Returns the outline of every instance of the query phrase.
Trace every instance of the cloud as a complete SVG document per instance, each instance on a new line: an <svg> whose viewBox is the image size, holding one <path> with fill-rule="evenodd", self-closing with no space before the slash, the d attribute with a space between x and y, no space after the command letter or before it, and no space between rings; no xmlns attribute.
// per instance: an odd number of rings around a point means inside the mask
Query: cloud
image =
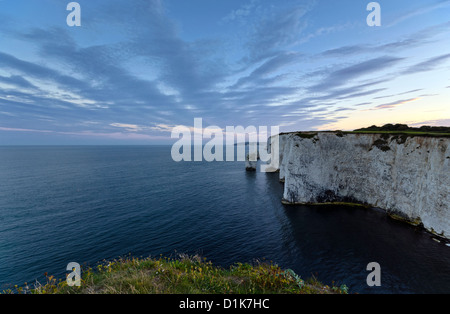
<svg viewBox="0 0 450 314"><path fill-rule="evenodd" d="M17 88L26 89L36 89L36 86L35 86L27 80L22 77L23 76L17 75L12 75L8 77L2 76L0 76L0 83L5 83L3 84L11 85Z"/></svg>
<svg viewBox="0 0 450 314"><path fill-rule="evenodd" d="M182 125L170 125L161 123L159 124L154 124L154 126L146 126L133 124L117 123L112 123L108 125L118 128L121 128L126 130L128 132L137 132L150 131L167 132L171 133L173 129L178 126L185 127Z"/></svg>
<svg viewBox="0 0 450 314"><path fill-rule="evenodd" d="M53 85L60 86L65 95L73 94L78 96L70 100L75 103L74 99L78 98L91 99L90 103L84 103L85 106L93 109L100 108L108 108L112 111L127 115L139 112L141 116L151 114L158 119L158 107L170 106L175 107L176 100L174 95L168 95L161 91L156 82L136 76L122 66L123 60L117 59L111 51L117 47L105 45L93 46L82 48L75 44L71 36L62 28L53 28L49 36L46 30L36 28L28 33L22 34L22 38L26 39L37 46L41 54L47 60L52 60L54 64L64 64L65 68L53 69L13 57L4 53L0 53L0 64L9 69L20 73L25 77L31 77L41 81L48 81ZM62 71L75 73L75 77L62 74ZM56 42L54 38L60 39Z"/></svg>
<svg viewBox="0 0 450 314"><path fill-rule="evenodd" d="M367 52L371 50L367 45L347 45L349 46L344 46L337 48L330 49L322 52L320 55L323 56L331 57L342 56L354 55L355 54Z"/></svg>
<svg viewBox="0 0 450 314"><path fill-rule="evenodd" d="M231 22L237 20L235 19L240 19L249 16L253 11L256 6L256 0L251 0L250 3L242 5L241 7L237 9L232 11L222 18L222 21L227 22Z"/></svg>
<svg viewBox="0 0 450 314"><path fill-rule="evenodd" d="M284 67L298 62L301 54L294 52L281 52L273 57L259 67L254 71L253 70L252 75L259 77L263 77L271 74L283 68Z"/></svg>
<svg viewBox="0 0 450 314"><path fill-rule="evenodd" d="M137 125L131 124L116 123L112 123L109 125L115 127L119 128L123 128L127 130L128 131L133 132L137 132L143 130L143 128Z"/></svg>
<svg viewBox="0 0 450 314"><path fill-rule="evenodd" d="M296 42L299 44L303 44L311 40L312 39L320 36L338 32L352 27L353 25L349 23L345 24L339 24L327 27L321 27L313 31L308 33L302 37Z"/></svg>
<svg viewBox="0 0 450 314"><path fill-rule="evenodd" d="M258 85L260 86L264 84L266 85L274 79L279 80L280 76L273 77L270 80L269 77L273 74L275 74L279 71L288 66L295 64L299 62L302 56L300 53L292 52L285 52L283 51L268 59L261 65L253 71L252 71L250 75L242 77L230 88L237 88L242 87L246 85Z"/></svg>
<svg viewBox="0 0 450 314"><path fill-rule="evenodd" d="M387 23L385 27L391 27L406 20L425 14L429 13L437 9L439 9L450 5L450 1L448 0L443 0L432 3L429 3L423 6L412 10L408 12L403 14L399 17L394 18L394 19Z"/></svg>
<svg viewBox="0 0 450 314"><path fill-rule="evenodd" d="M265 18L261 19L253 26L254 30L247 43L249 51L250 62L256 62L271 56L275 53L280 50L280 47L288 47L298 43L300 35L307 25L303 18L307 12L311 9L311 5L305 4L307 5L280 9L275 11Z"/></svg>
<svg viewBox="0 0 450 314"><path fill-rule="evenodd" d="M403 74L412 74L422 72L430 71L435 69L436 67L450 59L450 53L446 54L435 57L430 58L425 61L419 63L412 66L411 66L404 71L403 70Z"/></svg>
<svg viewBox="0 0 450 314"><path fill-rule="evenodd" d="M164 136L157 136L145 134L136 133L110 132L112 133L100 132L85 131L75 132L69 132L49 130L31 129L14 128L4 127L0 127L0 131L13 132L41 133L53 134L60 135L67 135L79 137L98 138L112 139L121 140L141 140L148 141L161 140L165 140L168 138Z"/></svg>
<svg viewBox="0 0 450 314"><path fill-rule="evenodd" d="M161 132L172 132L173 128L177 127L175 125L159 124L158 124L150 128L151 130L155 130Z"/></svg>
<svg viewBox="0 0 450 314"><path fill-rule="evenodd" d="M4 53L0 51L0 66L5 69L8 69L12 71L16 71L24 75L37 79L46 81L50 81L66 88L75 89L79 90L87 88L88 84L85 83L70 76L64 75L55 70L35 63L22 60L15 57L9 54ZM18 81L17 76L13 74L10 78L15 77L16 84ZM21 85L25 84L26 80L22 76L22 80Z"/></svg>
<svg viewBox="0 0 450 314"><path fill-rule="evenodd" d="M398 63L403 60L403 58L386 56L375 58L345 67L341 68L330 73L319 83L311 86L307 89L311 92L321 92L345 85L345 84L357 79L361 79L363 76L387 69L391 68Z"/></svg>
<svg viewBox="0 0 450 314"><path fill-rule="evenodd" d="M375 89L359 92L354 93L338 97L336 98L340 100L345 99L353 99L359 97L366 96L378 93L387 89L388 88L377 88L379 89Z"/></svg>
<svg viewBox="0 0 450 314"><path fill-rule="evenodd" d="M413 98L404 100L400 100L393 102L380 105L377 106L373 109L371 110L384 109L391 109L404 104L416 101L422 99L419 97L415 98Z"/></svg>
<svg viewBox="0 0 450 314"><path fill-rule="evenodd" d="M349 57L360 54L371 53L390 53L422 46L433 43L436 40L434 38L442 34L448 33L449 31L450 22L443 23L431 26L391 41L375 45L369 42L343 46L336 48L326 50L318 54L319 57Z"/></svg>
<svg viewBox="0 0 450 314"><path fill-rule="evenodd" d="M126 58L140 58L146 62L153 64L152 69L158 69L157 79L180 93L182 99L189 101L193 99L195 93L212 89L228 72L228 67L218 54L223 49L221 40L205 40L187 41L181 38L178 24L169 17L162 2L157 0L146 1L142 0L133 1L133 6L126 5L124 8L123 1L113 1L108 3L108 9L102 13L101 19L105 21L117 20L117 12L121 12L119 21L127 20L125 32L129 33L124 41L118 48L126 53ZM123 22L119 26L123 27Z"/></svg>
<svg viewBox="0 0 450 314"><path fill-rule="evenodd" d="M326 49L328 42L315 42L311 47L302 44L318 36L349 29L350 23L330 25L320 16L316 21L315 1L288 1L275 5L269 1L253 0L240 3L219 22L204 32L186 34L191 26L202 21L185 20L177 11L166 10L166 2L158 0L135 0L131 6L120 0L110 0L107 6L92 1L91 8L83 13L83 27L76 30L55 23L56 27L29 23L16 28L0 26L0 32L11 42L29 50L14 54L14 47L2 46L0 54L0 96L1 114L7 121L2 127L29 130L48 130L57 134L106 137L156 136L165 135L178 125L191 125L194 117L203 117L205 124L216 125L256 124L263 125L306 126L312 128L314 123L322 125L343 118L332 114L335 108L350 108L351 104L370 105L372 100L402 95L386 83L402 74L398 69L404 59L395 53L431 42L434 38L430 28L395 40L391 39L366 45L360 41L349 40L345 46ZM447 59L447 54L423 61L408 69L410 73L434 69ZM448 30L449 23L434 27L441 35ZM13 17L7 25L15 25ZM316 56L334 58L325 60ZM335 42L343 42L336 36Z"/></svg>
<svg viewBox="0 0 450 314"><path fill-rule="evenodd" d="M344 46L327 50L319 54L319 56L326 57L334 57L349 56L366 53L381 52L394 52L403 49L411 48L422 45L430 41L430 39L417 36L415 33L411 38L401 39L384 44L379 45L365 44L352 45Z"/></svg>
<svg viewBox="0 0 450 314"><path fill-rule="evenodd" d="M44 130L36 130L32 129L14 128L4 127L0 127L1 132L2 131L19 132L29 132L46 133L51 133L54 131Z"/></svg>
<svg viewBox="0 0 450 314"><path fill-rule="evenodd" d="M304 112L310 113L314 112L319 113L326 113L331 108L341 101L344 100L352 100L374 94L386 90L383 88L367 89L369 88L385 82L384 78L381 80L375 80L360 84L352 85L344 87L325 89L320 93L307 93L308 96L286 104L286 106L292 107L291 111L300 109ZM367 104L367 102L360 104Z"/></svg>
<svg viewBox="0 0 450 314"><path fill-rule="evenodd" d="M378 99L389 98L391 97L403 95L416 92L424 90L422 89L415 89L413 90L408 91L400 93L399 93L388 95L376 97L373 99Z"/></svg>
<svg viewBox="0 0 450 314"><path fill-rule="evenodd" d="M419 122L409 123L408 124L409 126L414 127L419 127L424 125L429 126L449 126L450 128L450 119L437 119L435 120L428 120Z"/></svg>

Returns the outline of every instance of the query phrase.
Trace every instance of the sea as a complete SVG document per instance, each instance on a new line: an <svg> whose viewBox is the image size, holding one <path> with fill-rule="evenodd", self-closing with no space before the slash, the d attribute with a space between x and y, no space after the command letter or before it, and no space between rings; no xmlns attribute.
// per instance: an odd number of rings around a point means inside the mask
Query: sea
<svg viewBox="0 0 450 314"><path fill-rule="evenodd" d="M44 273L65 279L67 265L72 262L87 266L122 257L176 257L180 254L199 255L218 266L229 267L236 263L274 263L285 269L291 269L304 280L313 277L327 285L347 285L349 293L372 294L421 294L450 293L450 247L422 229L391 219L381 209L345 206L296 206L282 204L283 186L277 173L247 172L243 161L223 162L175 162L171 157L171 146L0 146L0 291L19 285L45 282ZM374 262L379 265L379 286L368 285L374 273L366 266Z"/></svg>

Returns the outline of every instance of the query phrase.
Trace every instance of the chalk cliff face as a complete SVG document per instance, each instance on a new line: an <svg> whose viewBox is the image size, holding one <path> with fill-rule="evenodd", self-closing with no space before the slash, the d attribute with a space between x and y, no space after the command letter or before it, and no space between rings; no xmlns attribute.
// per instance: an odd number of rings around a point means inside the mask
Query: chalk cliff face
<svg viewBox="0 0 450 314"><path fill-rule="evenodd" d="M337 202L346 202L359 203L384 209L394 217L400 217L412 223L421 224L428 230L443 237L450 238L450 138L378 134L346 134L339 132L319 132L317 133L291 133L279 135L280 180L285 181L283 203L298 204Z"/></svg>

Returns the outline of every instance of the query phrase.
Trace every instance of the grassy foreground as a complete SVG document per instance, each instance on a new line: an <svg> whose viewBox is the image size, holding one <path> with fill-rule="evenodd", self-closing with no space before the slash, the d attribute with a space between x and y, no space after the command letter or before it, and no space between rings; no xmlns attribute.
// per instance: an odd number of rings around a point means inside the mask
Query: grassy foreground
<svg viewBox="0 0 450 314"><path fill-rule="evenodd" d="M180 255L178 259L160 258L121 258L113 261L100 264L94 269L90 268L82 270L81 287L69 287L66 280L57 280L52 276L47 276L47 283L23 288L17 288L15 292L9 290L2 293L61 294L332 294L347 294L347 287L343 285L339 287L332 287L322 284L314 278L304 281L291 270L283 270L278 266L271 263L257 263L253 265L237 263L228 269L215 266L210 262L197 256L190 256Z"/></svg>

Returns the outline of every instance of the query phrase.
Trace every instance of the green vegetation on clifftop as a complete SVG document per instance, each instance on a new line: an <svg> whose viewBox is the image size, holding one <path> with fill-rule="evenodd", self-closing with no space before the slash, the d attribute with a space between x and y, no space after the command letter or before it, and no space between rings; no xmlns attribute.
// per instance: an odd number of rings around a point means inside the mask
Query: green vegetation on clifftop
<svg viewBox="0 0 450 314"><path fill-rule="evenodd" d="M292 134L305 139L313 139L320 133L334 133L339 137L343 137L347 134L383 134L387 136L391 135L404 142L407 137L421 136L430 137L450 137L450 127L440 126L432 126L410 127L404 124L386 124L380 127L373 125L369 127L365 128L356 129L352 131L344 131L340 130L330 131L312 131L282 132L278 135Z"/></svg>
<svg viewBox="0 0 450 314"><path fill-rule="evenodd" d="M450 127L440 126L422 126L417 128L415 127L410 127L405 124L386 124L380 127L374 125L366 128L357 129L351 132L345 132L348 133L371 133L394 134L403 134L413 136L425 136L446 137L450 137Z"/></svg>
<svg viewBox="0 0 450 314"><path fill-rule="evenodd" d="M33 287L16 288L17 291L7 290L2 293L60 294L327 294L331 293L340 294L347 294L347 286L333 287L322 284L315 279L303 280L291 270L283 270L278 266L271 263L255 263L254 265L237 263L227 269L219 267L197 256L180 255L178 259L160 258L121 258L113 261L100 263L95 269L89 268L82 270L81 287L69 287L65 279L57 281L53 276L47 276L47 283Z"/></svg>

